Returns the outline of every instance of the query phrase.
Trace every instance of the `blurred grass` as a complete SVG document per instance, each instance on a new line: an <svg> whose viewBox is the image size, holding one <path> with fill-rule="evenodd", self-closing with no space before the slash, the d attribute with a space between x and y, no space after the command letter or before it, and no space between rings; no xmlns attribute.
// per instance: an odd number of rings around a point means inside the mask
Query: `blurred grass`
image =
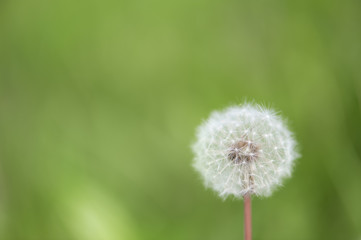
<svg viewBox="0 0 361 240"><path fill-rule="evenodd" d="M254 200L254 239L359 239L361 235L361 58L361 3L355 0L257 1L211 0L139 1L46 1L2 0L0 4L0 240L61 239L242 239L242 202L229 200L223 202L213 193L204 189L199 177L190 166L192 157L189 147L194 138L194 128L213 110L248 99L268 103L287 116L299 142L303 157L298 161L293 178L285 182L285 186L270 198Z"/></svg>

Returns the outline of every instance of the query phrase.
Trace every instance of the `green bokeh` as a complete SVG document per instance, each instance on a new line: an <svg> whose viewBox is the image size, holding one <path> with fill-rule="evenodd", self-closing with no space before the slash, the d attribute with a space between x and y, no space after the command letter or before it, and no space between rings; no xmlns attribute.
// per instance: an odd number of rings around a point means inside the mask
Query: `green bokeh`
<svg viewBox="0 0 361 240"><path fill-rule="evenodd" d="M230 199L224 202L209 190L205 190L199 176L191 167L192 156L190 148L196 126L213 110L251 99L270 105L287 117L299 143L302 156L298 161L293 176L271 198L253 200L253 215L254 239L298 240L309 239L361 239L361 5L359 0L331 1L317 0L261 0L257 1L227 0L120 0L89 1L1 0L0 5L0 240L98 240L179 239L196 240L243 239L242 202Z"/></svg>

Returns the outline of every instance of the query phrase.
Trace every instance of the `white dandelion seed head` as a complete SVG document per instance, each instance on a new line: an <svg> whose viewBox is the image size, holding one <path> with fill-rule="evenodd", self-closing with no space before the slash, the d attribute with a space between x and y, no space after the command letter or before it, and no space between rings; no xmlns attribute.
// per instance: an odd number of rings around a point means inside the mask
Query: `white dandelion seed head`
<svg viewBox="0 0 361 240"><path fill-rule="evenodd" d="M254 194L258 196L269 196L276 187L281 185L283 179L291 175L294 160L299 156L295 149L296 143L291 133L288 129L285 123L274 111L255 105L247 103L239 106L233 106L221 111L214 111L207 120L197 128L197 140L192 146L195 157L193 164L195 168L202 176L206 186L211 188L218 192L221 198L225 198L231 195L240 198L247 194Z"/></svg>

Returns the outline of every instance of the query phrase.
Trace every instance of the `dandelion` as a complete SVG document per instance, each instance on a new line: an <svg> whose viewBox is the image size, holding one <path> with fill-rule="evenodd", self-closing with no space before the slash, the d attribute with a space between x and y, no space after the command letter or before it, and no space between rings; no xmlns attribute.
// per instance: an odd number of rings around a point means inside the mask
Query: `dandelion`
<svg viewBox="0 0 361 240"><path fill-rule="evenodd" d="M288 129L284 121L272 110L256 105L246 103L239 106L233 106L221 111L216 111L202 124L197 128L197 140L192 146L195 157L193 166L201 174L206 186L213 189L224 199L229 196L233 196L237 198L244 198L245 202L245 224L249 224L249 229L246 233L250 234L250 195L263 196L269 196L276 188L282 184L282 180L291 175L294 160L299 156L295 149L296 143L291 133Z"/></svg>

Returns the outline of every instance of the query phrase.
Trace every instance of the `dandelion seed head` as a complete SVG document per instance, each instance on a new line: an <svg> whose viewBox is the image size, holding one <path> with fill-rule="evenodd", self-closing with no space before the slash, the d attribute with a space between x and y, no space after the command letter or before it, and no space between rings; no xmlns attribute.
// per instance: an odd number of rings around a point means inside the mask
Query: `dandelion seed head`
<svg viewBox="0 0 361 240"><path fill-rule="evenodd" d="M299 156L295 149L296 143L291 132L288 129L284 121L273 111L260 106L246 103L238 106L233 106L221 111L214 111L207 120L200 125L197 130L197 138L192 147L195 156L193 164L196 170L200 173L204 180L206 186L211 188L219 193L220 197L225 198L231 195L240 198L247 194L253 194L259 196L270 196L273 190L282 184L282 180L291 175L294 160Z"/></svg>

